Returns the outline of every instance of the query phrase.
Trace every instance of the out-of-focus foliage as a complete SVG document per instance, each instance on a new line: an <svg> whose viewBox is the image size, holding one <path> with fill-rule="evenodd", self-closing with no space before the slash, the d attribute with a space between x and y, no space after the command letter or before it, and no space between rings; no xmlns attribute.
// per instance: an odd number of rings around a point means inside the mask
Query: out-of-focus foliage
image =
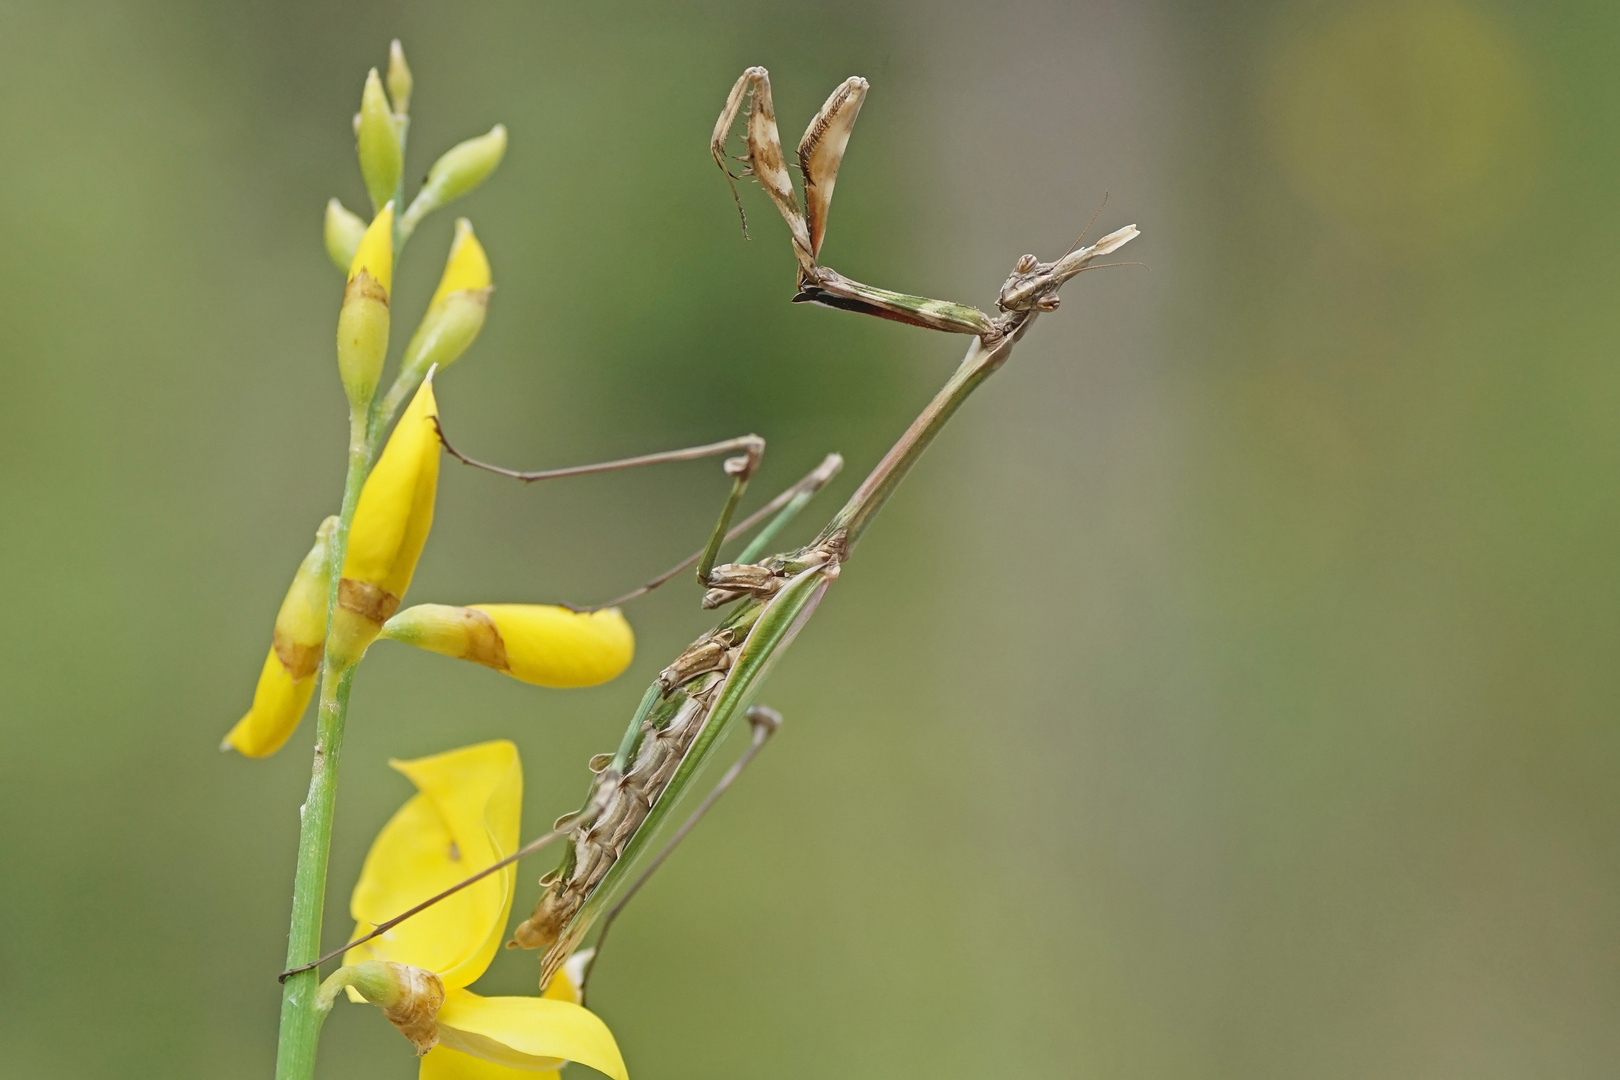
<svg viewBox="0 0 1620 1080"><path fill-rule="evenodd" d="M340 488L345 408L331 365L339 286L321 235L327 198L364 208L349 117L362 73L398 35L416 74L407 175L424 175L436 149L501 120L510 133L501 179L462 200L501 273L477 353L441 388L440 409L464 451L517 466L561 465L759 430L772 444L756 492L791 481L834 448L849 458L828 514L954 364L963 342L789 303L794 267L782 227L756 197L747 244L705 143L728 86L745 64L767 64L789 140L839 78L873 82L844 166L825 261L865 282L985 305L1020 252L1058 253L1108 190L1103 224L1141 222L1140 268L1085 274L945 436L863 544L843 583L769 686L785 732L622 920L591 990L638 1080L695 1076L1467 1077L1604 1075L1619 1056L1620 728L1616 726L1620 535L1620 83L1613 76L1620 12L1523 4L1416 4L578 5L508 0L480 5L13 4L0 11L0 564L8 617L0 630L0 948L10 1077L262 1076L272 1057L296 823L312 725L265 763L216 752L263 659L265 621ZM639 641L630 674L600 689L554 694L413 649L378 648L355 694L332 865L329 942L370 839L410 790L384 763L505 736L527 766L526 837L578 802L590 754L612 747L644 681L707 621L682 581L628 611ZM599 600L696 548L724 491L713 463L523 488L445 463L438 530L413 582L411 602ZM411 1076L410 1048L362 1009L337 1010L322 1042L323 1076ZM421 311L440 268L419 257L394 282L401 311ZM533 957L502 953L481 990L532 992ZM440 214L411 243L444 251L453 222ZM523 868L516 906L531 904L544 859ZM117 1007L92 1008L106 972L118 973Z"/></svg>

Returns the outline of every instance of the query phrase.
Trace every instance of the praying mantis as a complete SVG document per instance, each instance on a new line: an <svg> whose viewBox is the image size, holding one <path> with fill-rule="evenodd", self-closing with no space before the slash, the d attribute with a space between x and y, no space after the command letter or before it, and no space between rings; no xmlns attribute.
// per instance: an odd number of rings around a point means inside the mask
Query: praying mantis
<svg viewBox="0 0 1620 1080"><path fill-rule="evenodd" d="M489 868L373 929L366 941L459 889L560 838L569 841L560 864L541 879L543 891L532 913L516 928L511 946L542 950L540 985L544 989L598 923L602 925L592 963L617 913L757 753L782 721L772 710L751 704L770 672L819 606L871 522L949 419L978 386L1002 367L1038 315L1058 308L1058 292L1068 280L1139 235L1134 225L1113 231L1088 247L1074 246L1052 262L1024 254L1001 287L995 317L969 306L874 288L847 278L818 262L837 174L869 84L857 76L840 83L813 119L797 149L805 197L801 212L783 154L765 68L751 67L735 82L714 130L710 150L737 199L736 179L756 178L787 224L798 269L795 300L973 337L955 372L818 535L802 547L764 556L766 546L843 464L836 454L735 529L730 522L765 447L756 436L598 466L531 474L488 466L460 454L439 431L449 454L465 462L528 481L723 452L732 486L707 546L680 567L601 607L630 600L695 563L705 609L736 605L718 624L692 641L648 686L616 749L591 758L592 781L580 809L559 819L551 831ZM659 829L739 718L746 718L754 733L750 747L636 878L630 878ZM735 176L727 165L726 144L746 102L744 172ZM733 563L716 563L722 544L768 516L770 521Z"/></svg>

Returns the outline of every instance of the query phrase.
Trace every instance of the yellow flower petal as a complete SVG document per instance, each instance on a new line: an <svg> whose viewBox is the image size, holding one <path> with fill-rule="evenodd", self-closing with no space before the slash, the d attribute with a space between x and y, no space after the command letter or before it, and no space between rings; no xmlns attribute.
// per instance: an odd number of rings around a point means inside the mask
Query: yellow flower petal
<svg viewBox="0 0 1620 1080"><path fill-rule="evenodd" d="M430 301L430 307L452 292L464 290L483 290L491 285L491 269L485 252L474 233L470 221L465 217L456 221L455 234L441 280Z"/></svg>
<svg viewBox="0 0 1620 1080"><path fill-rule="evenodd" d="M600 1019L579 1005L555 999L532 997L482 997L465 990L449 990L437 1018L441 1046L512 1067L539 1070L556 1067L565 1061L577 1061L618 1080L627 1080L627 1072L612 1033Z"/></svg>
<svg viewBox="0 0 1620 1080"><path fill-rule="evenodd" d="M516 851L518 847L522 791L521 765L513 743L497 740L413 761L391 763L420 789L393 817L373 842L351 901L351 913L357 922L356 936ZM348 950L344 963L350 965L366 960L388 960L434 971L448 988L466 987L486 970L504 934L516 881L516 867L507 867L402 923L375 940Z"/></svg>
<svg viewBox="0 0 1620 1080"><path fill-rule="evenodd" d="M385 293L390 292L393 263L392 236L394 210L392 202L387 202L371 222L360 241L350 266L348 278L352 282L363 270L380 284Z"/></svg>
<svg viewBox="0 0 1620 1080"><path fill-rule="evenodd" d="M376 585L397 599L404 596L432 524L441 449L432 419L438 414L431 380L424 382L396 426L362 490L351 528L342 577Z"/></svg>
<svg viewBox="0 0 1620 1080"><path fill-rule="evenodd" d="M230 731L220 749L234 748L248 757L264 757L275 752L295 730L314 690L323 653L330 580L329 541L339 519L330 516L319 525L314 544L301 563L278 612L274 628L271 651L262 668L251 709Z"/></svg>
<svg viewBox="0 0 1620 1080"><path fill-rule="evenodd" d="M624 671L634 656L634 634L617 608L587 614L549 605L478 604L471 607L489 616L498 630L504 645L507 673L524 682L555 688L571 688L593 686L609 681Z"/></svg>
<svg viewBox="0 0 1620 1080"><path fill-rule="evenodd" d="M553 1071L534 1071L509 1067L480 1059L439 1045L421 1059L419 1070L419 1080L560 1080L560 1073Z"/></svg>
<svg viewBox="0 0 1620 1080"><path fill-rule="evenodd" d="M296 681L286 669L272 646L263 665L250 710L237 723L227 735L222 749L229 746L249 758L262 758L271 755L282 746L297 727L318 681L314 673Z"/></svg>
<svg viewBox="0 0 1620 1080"><path fill-rule="evenodd" d="M596 950L590 949L574 954L553 977L541 996L545 998L559 1000L582 1005L583 1001L582 980L585 967Z"/></svg>

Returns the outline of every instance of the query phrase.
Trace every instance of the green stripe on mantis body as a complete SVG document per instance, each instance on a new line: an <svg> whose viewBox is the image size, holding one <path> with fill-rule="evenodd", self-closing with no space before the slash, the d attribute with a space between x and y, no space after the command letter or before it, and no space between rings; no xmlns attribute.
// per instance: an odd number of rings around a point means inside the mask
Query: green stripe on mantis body
<svg viewBox="0 0 1620 1080"><path fill-rule="evenodd" d="M647 720L651 720L656 727L663 727L687 699L685 691L678 688L665 696L659 683L655 681L645 693L608 767L622 774L639 749ZM574 871L577 850L572 843L565 845L563 857L554 871L557 876L566 877ZM584 808L558 819L554 827L561 828L569 819L587 811L592 803L588 800Z"/></svg>
<svg viewBox="0 0 1620 1080"><path fill-rule="evenodd" d="M724 682L700 732L670 780L614 864L564 930L543 961L542 985L563 962L591 927L601 909L621 883L626 881L639 855L719 745L733 720L744 713L766 676L816 608L837 573L825 563L799 573L759 610L758 617Z"/></svg>
<svg viewBox="0 0 1620 1080"><path fill-rule="evenodd" d="M793 302L810 302L837 309L854 311L905 323L948 332L981 335L993 333L995 328L988 315L972 306L890 291L853 281L826 267L817 267L818 279L801 278L800 289Z"/></svg>

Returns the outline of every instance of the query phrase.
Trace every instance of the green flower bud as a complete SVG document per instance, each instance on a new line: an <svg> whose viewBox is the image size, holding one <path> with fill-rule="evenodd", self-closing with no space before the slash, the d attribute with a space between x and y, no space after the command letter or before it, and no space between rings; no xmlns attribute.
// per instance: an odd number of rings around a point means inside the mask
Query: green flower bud
<svg viewBox="0 0 1620 1080"><path fill-rule="evenodd" d="M357 133L358 155L363 178L374 207L379 210L394 197L401 177L403 162L398 126L389 104L377 71L374 67L368 74L363 93Z"/></svg>
<svg viewBox="0 0 1620 1080"><path fill-rule="evenodd" d="M324 226L324 238L329 257L340 270L347 272L353 260L359 244L367 229L367 223L357 215L343 207L338 199L332 198L327 205Z"/></svg>
<svg viewBox="0 0 1620 1080"><path fill-rule="evenodd" d="M490 290L490 289L461 291L449 295L428 311L408 345L402 363L402 372L423 373L436 364L441 370L459 358L470 346L479 334L486 317Z"/></svg>
<svg viewBox="0 0 1620 1080"><path fill-rule="evenodd" d="M498 124L486 134L464 141L444 153L432 166L423 187L402 217L401 227L407 234L429 213L474 190L496 169L505 154L507 135L504 125Z"/></svg>
<svg viewBox="0 0 1620 1080"><path fill-rule="evenodd" d="M397 114L401 116L408 114L409 101L413 86L412 75L406 61L402 46L399 40L395 38L390 45L390 57L387 75L387 86L396 108Z"/></svg>

